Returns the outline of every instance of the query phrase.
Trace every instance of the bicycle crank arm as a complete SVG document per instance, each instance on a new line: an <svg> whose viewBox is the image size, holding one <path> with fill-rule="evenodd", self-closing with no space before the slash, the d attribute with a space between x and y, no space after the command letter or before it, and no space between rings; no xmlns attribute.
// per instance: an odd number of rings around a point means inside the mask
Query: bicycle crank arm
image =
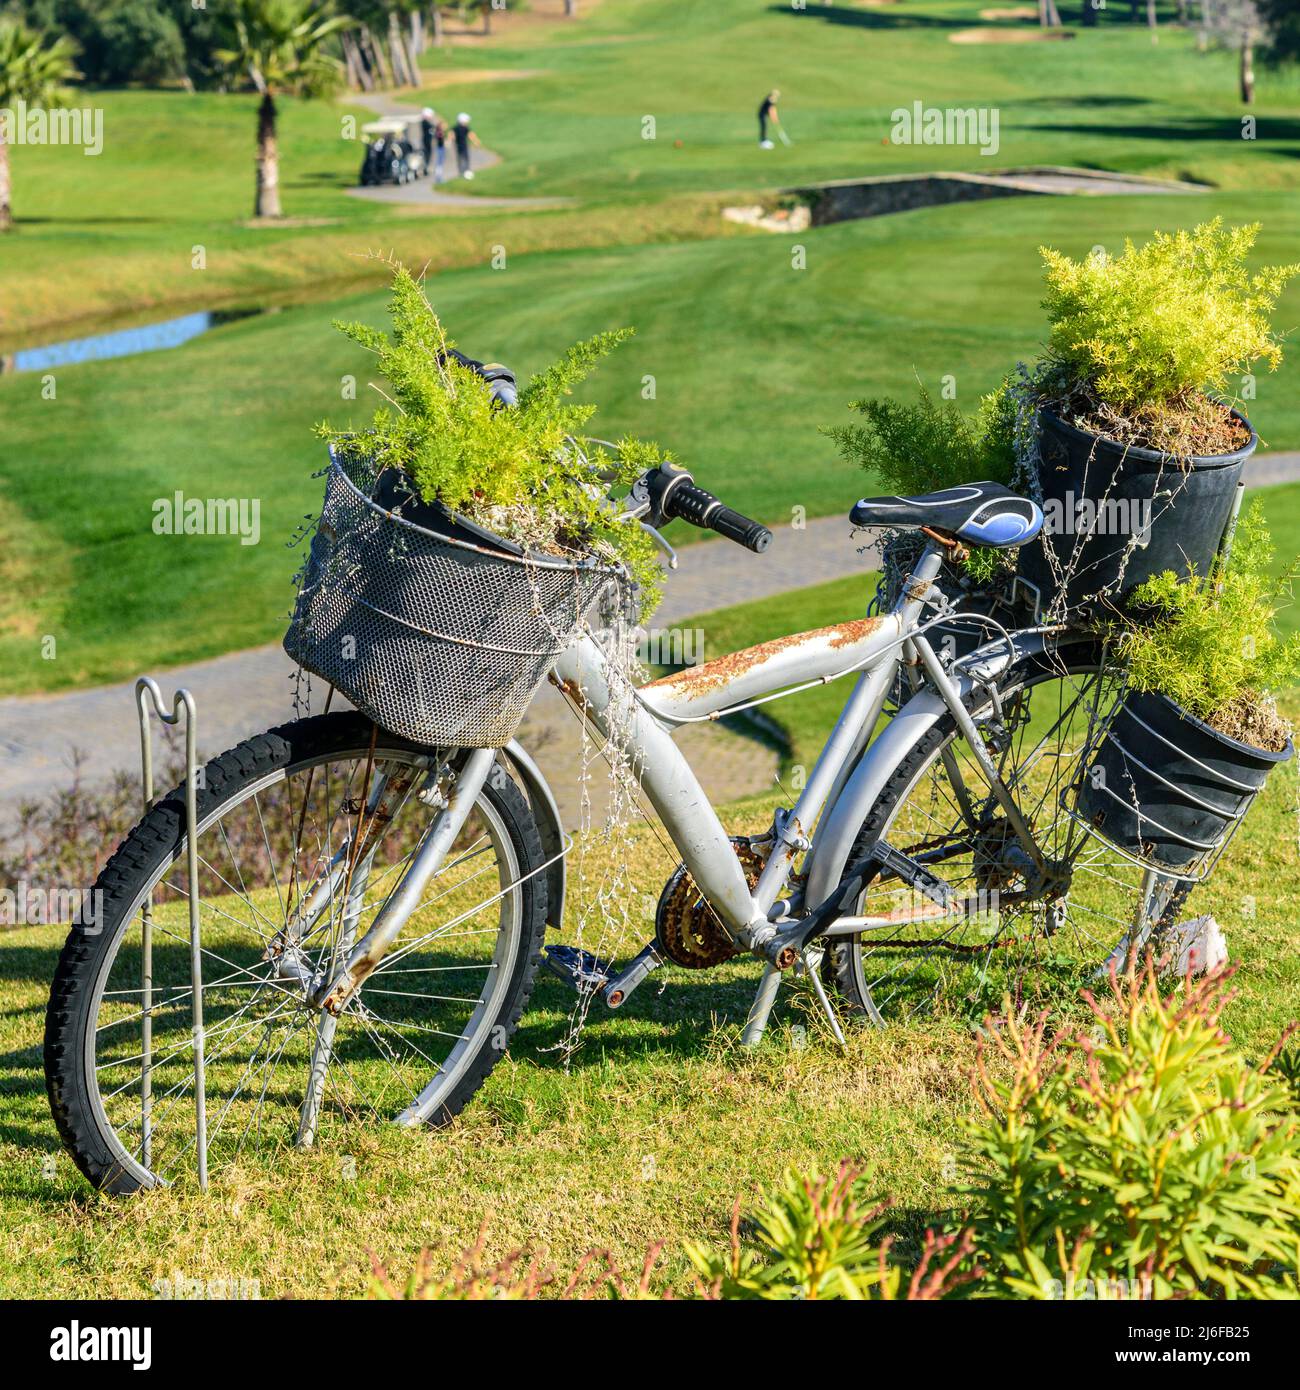
<svg viewBox="0 0 1300 1390"><path fill-rule="evenodd" d="M651 972L663 964L663 958L657 950L657 943L653 942L642 949L629 965L606 985L603 994L607 1006L612 1009L618 1009Z"/></svg>
<svg viewBox="0 0 1300 1390"><path fill-rule="evenodd" d="M381 908L367 933L355 944L342 968L309 996L312 1005L338 1016L368 975L376 968L412 914L420 908L425 889L439 869L468 818L493 766L496 754L494 749L472 750L456 776L446 807L441 810L413 855L402 880Z"/></svg>
<svg viewBox="0 0 1300 1390"><path fill-rule="evenodd" d="M935 920L954 914L954 900L948 884L921 865L880 839L852 866L832 894L791 928L776 935L763 949L767 958L779 971L792 967L810 942L844 919L866 922L871 919L853 918L853 908L869 884L879 875L887 873L921 892L936 909L925 920ZM880 925L898 925L881 920Z"/></svg>

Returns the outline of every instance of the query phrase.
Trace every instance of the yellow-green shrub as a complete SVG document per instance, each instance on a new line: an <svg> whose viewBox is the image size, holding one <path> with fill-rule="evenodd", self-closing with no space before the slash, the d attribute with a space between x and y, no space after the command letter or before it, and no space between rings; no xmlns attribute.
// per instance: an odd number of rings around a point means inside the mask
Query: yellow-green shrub
<svg viewBox="0 0 1300 1390"><path fill-rule="evenodd" d="M1274 551L1258 500L1242 516L1227 565L1182 581L1172 570L1151 578L1133 592L1132 607L1142 621L1118 625L1115 632L1117 654L1127 667L1129 683L1137 690L1158 692L1197 717L1211 721L1242 697L1256 701L1263 692L1284 687L1300 677L1300 636L1281 639L1273 622L1291 576L1275 581L1267 571Z"/></svg>
<svg viewBox="0 0 1300 1390"><path fill-rule="evenodd" d="M1300 266L1264 268L1251 275L1245 264L1259 231L1259 224L1228 228L1217 218L1190 231L1156 234L1143 246L1126 240L1124 252L1114 259L1099 251L1077 262L1057 251L1041 247L1048 291L1043 302L1051 324L1048 353L1071 384L1088 388L1097 400L1124 413L1175 401L1193 392L1228 393L1230 382L1257 361L1276 368L1282 349L1268 322L1281 291Z"/></svg>
<svg viewBox="0 0 1300 1390"><path fill-rule="evenodd" d="M979 1295L1006 1298L1295 1298L1300 1260L1300 1120L1287 1082L1242 1057L1219 1025L1229 972L1220 972L1162 999L1151 967L1113 982L1107 1008L1094 1003L1095 1026L1049 1034L1045 1018L992 1031L982 1050L978 1084L985 1116L970 1126L968 1160L978 1258L985 1271Z"/></svg>

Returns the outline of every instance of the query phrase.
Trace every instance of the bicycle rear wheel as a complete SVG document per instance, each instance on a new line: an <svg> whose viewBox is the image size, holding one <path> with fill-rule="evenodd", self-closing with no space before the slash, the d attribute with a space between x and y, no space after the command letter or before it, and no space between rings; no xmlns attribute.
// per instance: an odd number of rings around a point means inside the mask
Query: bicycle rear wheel
<svg viewBox="0 0 1300 1390"><path fill-rule="evenodd" d="M1187 886L1154 876L1092 835L1064 811L1060 800L1121 689L1123 673L1108 666L1099 648L1086 646L1069 656L1033 658L1012 668L999 684L1004 727L989 746L1048 864L1046 873L1030 862L947 710L895 771L858 835L854 858L880 837L942 878L955 895L973 905L970 915L940 918L936 908L897 880L873 883L860 902L861 915L894 920L832 944L826 954L826 972L849 1008L880 1024L942 1013L975 1021L1004 1002L1069 997L1093 979L1097 968L1128 933L1169 923L1187 898ZM993 712L986 694L967 702L978 722Z"/></svg>
<svg viewBox="0 0 1300 1390"><path fill-rule="evenodd" d="M531 992L545 929L547 894L544 851L528 800L498 764L449 853L390 950L336 1020L309 1004L310 990L342 960L390 895L437 812L445 754L389 736L358 713L344 712L296 721L244 742L205 766L197 799L209 1169L217 1172L249 1147L329 1139L368 1119L444 1124L460 1111L501 1057ZM96 882L102 908L93 926L74 926L59 960L47 1014L45 1053L47 1087L59 1131L81 1170L94 1185L120 1194L174 1180L195 1161L194 1072L183 798L178 790L152 808L113 856Z"/></svg>

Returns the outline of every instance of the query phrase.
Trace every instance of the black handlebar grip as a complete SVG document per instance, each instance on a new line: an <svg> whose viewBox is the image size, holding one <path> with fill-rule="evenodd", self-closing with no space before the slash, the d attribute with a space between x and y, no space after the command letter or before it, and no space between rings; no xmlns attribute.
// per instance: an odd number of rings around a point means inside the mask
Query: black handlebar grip
<svg viewBox="0 0 1300 1390"><path fill-rule="evenodd" d="M766 550L772 539L771 532L764 526L723 505L715 496L691 483L680 482L670 488L666 501L666 511L669 516L678 517L698 527L712 530L756 553L761 553Z"/></svg>
<svg viewBox="0 0 1300 1390"><path fill-rule="evenodd" d="M767 549L772 539L772 532L761 524L725 506L721 506L709 518L709 527L719 534L742 545L756 553L762 553Z"/></svg>

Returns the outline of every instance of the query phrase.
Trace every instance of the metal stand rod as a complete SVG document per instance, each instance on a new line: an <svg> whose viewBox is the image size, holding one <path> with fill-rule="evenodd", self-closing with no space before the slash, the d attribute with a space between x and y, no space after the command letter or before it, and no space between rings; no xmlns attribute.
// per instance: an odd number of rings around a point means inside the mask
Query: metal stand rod
<svg viewBox="0 0 1300 1390"><path fill-rule="evenodd" d="M805 952L805 964L816 998L829 1024L835 1039L841 1049L847 1049L846 1039L820 976L819 970L807 962L807 957Z"/></svg>
<svg viewBox="0 0 1300 1390"><path fill-rule="evenodd" d="M197 719L195 702L189 690L181 689L174 693L170 714L165 708L160 688L152 678L141 677L135 687L141 742L142 782L146 812L155 804L150 716L151 712L164 724L175 726L185 712L185 780L186 848L194 1068L197 1169L200 1189L207 1188L207 1148L205 1048L197 837ZM142 1161L148 1168L152 1160L152 900L142 908L142 986L143 992L141 1109L142 1117Z"/></svg>
<svg viewBox="0 0 1300 1390"><path fill-rule="evenodd" d="M757 1046L762 1040L781 982L781 972L768 962L765 966L742 1036L742 1046Z"/></svg>

